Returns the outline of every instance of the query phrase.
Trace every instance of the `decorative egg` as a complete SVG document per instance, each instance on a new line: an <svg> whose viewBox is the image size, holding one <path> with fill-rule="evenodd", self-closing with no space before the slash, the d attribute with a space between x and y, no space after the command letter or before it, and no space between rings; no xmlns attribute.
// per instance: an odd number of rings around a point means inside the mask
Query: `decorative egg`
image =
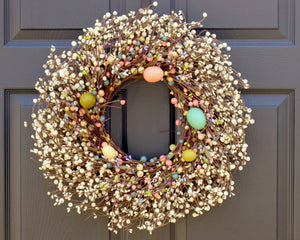
<svg viewBox="0 0 300 240"><path fill-rule="evenodd" d="M169 147L169 148L171 151L175 150L176 146L175 144L171 144Z"/></svg>
<svg viewBox="0 0 300 240"><path fill-rule="evenodd" d="M107 163L107 167L110 168L112 167L112 163Z"/></svg>
<svg viewBox="0 0 300 240"><path fill-rule="evenodd" d="M173 179L178 179L179 178L179 174L175 173L173 173L172 176Z"/></svg>
<svg viewBox="0 0 300 240"><path fill-rule="evenodd" d="M86 109L88 109L94 107L96 103L96 98L92 93L86 92L81 95L79 100L82 107Z"/></svg>
<svg viewBox="0 0 300 240"><path fill-rule="evenodd" d="M147 161L147 157L145 156L141 156L140 160L142 161L140 162L144 162L143 163Z"/></svg>
<svg viewBox="0 0 300 240"><path fill-rule="evenodd" d="M160 67L156 66L150 66L152 67L147 67L144 71L143 75L144 79L148 82L153 83L160 81L163 78L164 74L163 70Z"/></svg>
<svg viewBox="0 0 300 240"><path fill-rule="evenodd" d="M203 133L199 134L198 133L198 138L199 140L203 140L205 138L205 134Z"/></svg>
<svg viewBox="0 0 300 240"><path fill-rule="evenodd" d="M114 159L116 158L118 154L116 150L112 147L109 145L107 145L103 147L102 150L103 155L108 159Z"/></svg>
<svg viewBox="0 0 300 240"><path fill-rule="evenodd" d="M167 166L172 166L173 162L171 160L167 160L166 163Z"/></svg>
<svg viewBox="0 0 300 240"><path fill-rule="evenodd" d="M165 155L161 155L159 158L159 159L161 162L165 162L166 160L166 156Z"/></svg>
<svg viewBox="0 0 300 240"><path fill-rule="evenodd" d="M137 171L137 176L139 177L143 177L144 175L143 171Z"/></svg>
<svg viewBox="0 0 300 240"><path fill-rule="evenodd" d="M195 129L200 130L204 128L206 124L206 118L204 113L201 109L197 108L190 108L190 109L187 114L187 120L190 125L191 126Z"/></svg>
<svg viewBox="0 0 300 240"><path fill-rule="evenodd" d="M191 162L195 160L197 156L196 152L195 151L191 149L186 149L188 150L184 150L182 153L182 156L183 160L187 162Z"/></svg>
<svg viewBox="0 0 300 240"><path fill-rule="evenodd" d="M127 104L126 103L126 100L120 100L120 104L123 105Z"/></svg>
<svg viewBox="0 0 300 240"><path fill-rule="evenodd" d="M140 171L143 170L143 165L142 164L138 164L136 167L136 169Z"/></svg>

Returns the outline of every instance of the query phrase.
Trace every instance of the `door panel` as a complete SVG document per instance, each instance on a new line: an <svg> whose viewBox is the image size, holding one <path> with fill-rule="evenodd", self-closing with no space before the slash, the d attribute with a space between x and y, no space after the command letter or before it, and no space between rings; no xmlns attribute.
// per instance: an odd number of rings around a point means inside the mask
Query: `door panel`
<svg viewBox="0 0 300 240"><path fill-rule="evenodd" d="M291 152L289 146L293 140L293 133L290 129L290 124L293 124L293 94L280 92L271 94L264 92L250 92L244 95L247 105L253 108L253 115L256 120L256 124L249 127L247 134L247 138L249 145L249 155L252 156L252 161L246 166L244 171L240 172L235 175L235 189L236 196L224 202L222 206L213 208L210 213L198 218L187 217L187 239L192 240L197 239L200 234L205 239L232 239L236 240L241 239L291 239L292 220L293 212L291 205L293 194L291 183L292 177L291 173L293 163L289 159Z"/></svg>
<svg viewBox="0 0 300 240"><path fill-rule="evenodd" d="M151 157L160 156L161 154L165 154L169 146L169 136L170 122L169 117L170 113L169 102L169 91L165 84L163 83L154 84L148 83L141 79L141 80L131 85L127 89L127 117L128 121L127 126L128 153L132 154L132 156L138 159L144 155Z"/></svg>
<svg viewBox="0 0 300 240"><path fill-rule="evenodd" d="M174 224L170 224L157 230L150 236L147 232L135 230L133 234L121 232L117 235L110 233L107 229L108 218L88 219L89 214L66 213L65 207L53 207L53 202L46 194L50 187L46 183L36 163L30 160L32 156L29 150L33 144L30 137L33 131L29 128L23 128L23 120L30 121L32 99L37 96L33 88L39 76L43 76L42 64L46 61L51 44L58 46L58 52L70 47L70 41L76 38L81 32L81 28L93 25L96 18L101 18L105 12L116 10L121 14L148 5L149 0L53 1L39 0L2 0L0 4L4 12L0 13L3 24L0 30L0 85L1 107L0 130L4 137L0 138L0 183L0 239L11 240L58 239L116 240L147 239L164 240L223 239L227 240L250 239L290 240L299 238L300 204L300 167L297 158L300 154L299 137L299 104L300 28L294 24L300 22L300 4L295 5L295 0L227 1L215 0L211 1L181 0L161 0L155 12L166 13L182 9L189 21L200 19L205 10L209 15L203 25L232 46L232 60L234 67L251 83L251 89L243 92L247 106L253 107L253 113L256 123L247 129L247 139L251 160L243 171L235 174L235 197L226 200L222 206L217 206L202 216L194 218L190 215ZM111 120L107 125L117 143L130 154L137 157L143 154L150 156L164 153L173 138L173 111L170 105L168 89L163 84L149 84L141 80L122 91L119 97L127 100L128 104L121 109L112 108L110 114Z"/></svg>
<svg viewBox="0 0 300 240"><path fill-rule="evenodd" d="M109 239L109 232L107 229L107 218L102 218L95 222L86 212L80 215L74 212L67 214L65 208L53 207L53 202L47 194L51 187L46 182L42 174L38 169L38 164L30 159L36 157L29 152L33 145L33 142L30 136L34 132L29 128L24 128L21 122L29 121L33 106L32 100L37 97L34 91L22 91L7 92L7 101L10 107L8 115L9 119L6 127L10 130L8 142L9 140L10 159L6 166L9 170L9 179L5 179L9 184L8 189L10 193L10 201L8 202L10 222L9 226L10 235L10 239L29 239L36 240L41 239L45 240L62 239Z"/></svg>

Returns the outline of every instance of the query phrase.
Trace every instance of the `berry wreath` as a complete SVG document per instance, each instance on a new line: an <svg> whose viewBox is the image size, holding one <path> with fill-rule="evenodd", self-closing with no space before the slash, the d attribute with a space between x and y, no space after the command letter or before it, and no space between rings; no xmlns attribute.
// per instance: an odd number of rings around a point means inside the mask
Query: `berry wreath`
<svg viewBox="0 0 300 240"><path fill-rule="evenodd" d="M97 20L94 27L83 29L83 35L78 36L78 41L73 41L71 50L62 52L60 56L55 55L55 47L52 46L48 61L44 66L46 77L39 79L35 86L39 93L39 98L33 100L36 104L32 114L35 144L32 150L38 157L44 176L55 186L55 190L47 193L55 200L54 206L67 202L67 211L74 209L79 213L89 210L94 218L103 215L109 217L108 229L115 232L119 229L132 230L132 226L137 222L139 229L153 230L183 217L193 211L194 218L233 195L233 172L237 169L241 170L249 159L245 137L245 128L255 122L251 116L251 109L245 106L238 87L249 88L247 80L242 78L240 73L233 69L228 55L221 52L225 49L230 52L230 47L216 39L216 36L203 29L202 22L207 14L203 13L203 19L198 22L187 23L182 12L159 16L150 8L155 2L147 8L140 9L137 14L131 12L127 15L117 16L116 12L105 14L101 22ZM142 78L152 83L160 81L164 82L172 95L171 102L179 112L180 117L176 120L178 143L170 145L170 152L158 157L134 159L113 142L104 127L106 112L113 102L118 102L122 105L126 104L126 100L113 100L116 94L131 80Z"/></svg>

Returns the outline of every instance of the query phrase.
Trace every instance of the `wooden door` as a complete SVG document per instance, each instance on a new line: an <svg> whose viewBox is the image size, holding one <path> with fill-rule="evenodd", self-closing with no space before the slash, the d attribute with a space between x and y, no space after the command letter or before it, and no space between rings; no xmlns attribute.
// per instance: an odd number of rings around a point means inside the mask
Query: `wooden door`
<svg viewBox="0 0 300 240"><path fill-rule="evenodd" d="M31 138L32 130L23 128L23 122L30 119L32 100L36 95L34 84L43 73L42 66L46 61L50 45L55 45L61 50L70 46L70 41L80 34L81 28L93 25L96 18L100 18L108 11L116 10L122 14L149 4L150 0L87 0L83 1L51 0L2 0L0 4L1 13L0 42L0 92L1 98L0 137L0 239L11 240L56 240L64 239L81 240L144 239L167 240L194 240L198 239L223 240L291 240L300 238L300 165L299 161L300 151L300 83L299 79L300 57L300 3L294 0L213 0L209 1L185 0L159 0L158 12L166 13L183 9L188 21L200 19L204 11L209 14L204 26L216 33L219 38L228 42L232 49L232 60L235 66L249 81L253 88L243 92L247 105L253 108L253 113L256 123L248 129L249 154L252 159L243 172L236 174L236 197L226 200L222 206L215 207L205 215L195 218L189 216L173 225L169 225L155 231L151 237L145 232L135 231L132 235L122 232L117 235L109 233L106 226L108 219L102 218L97 220L87 219L88 215L67 214L64 207L53 207L51 199L46 195L48 188L38 167L30 158ZM141 80L126 90L128 105L126 113L112 112L111 129L116 138L128 145L128 152L134 155L144 154L148 155L164 153L172 137L166 132L160 131L172 129L168 90L162 84L150 85Z"/></svg>

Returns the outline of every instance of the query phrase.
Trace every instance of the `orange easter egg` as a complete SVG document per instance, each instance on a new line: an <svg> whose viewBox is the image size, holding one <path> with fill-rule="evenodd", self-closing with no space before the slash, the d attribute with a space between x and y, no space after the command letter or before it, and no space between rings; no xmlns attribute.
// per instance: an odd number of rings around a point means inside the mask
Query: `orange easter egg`
<svg viewBox="0 0 300 240"><path fill-rule="evenodd" d="M160 67L156 66L150 66L152 67L147 67L144 71L143 75L144 79L148 82L153 83L160 81L163 78L164 74L163 70Z"/></svg>

